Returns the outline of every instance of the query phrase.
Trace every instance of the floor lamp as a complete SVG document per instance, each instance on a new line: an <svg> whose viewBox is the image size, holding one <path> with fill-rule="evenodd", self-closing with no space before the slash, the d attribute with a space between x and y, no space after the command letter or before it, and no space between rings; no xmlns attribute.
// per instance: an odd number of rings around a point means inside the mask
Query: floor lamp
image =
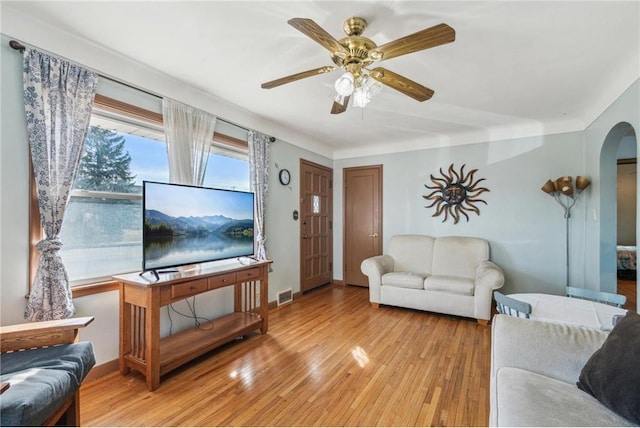
<svg viewBox="0 0 640 428"><path fill-rule="evenodd" d="M566 286L569 287L569 220L571 216L571 209L575 204L579 196L591 183L589 179L581 176L577 176L575 182L575 189L570 176L563 176L558 178L554 181L548 180L541 189L552 197L564 208L564 217L566 221Z"/></svg>

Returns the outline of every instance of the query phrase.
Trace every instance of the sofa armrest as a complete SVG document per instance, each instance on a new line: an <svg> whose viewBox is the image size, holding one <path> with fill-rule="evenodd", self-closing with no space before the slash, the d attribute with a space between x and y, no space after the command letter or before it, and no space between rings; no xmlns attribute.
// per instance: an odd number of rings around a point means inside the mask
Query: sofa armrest
<svg viewBox="0 0 640 428"><path fill-rule="evenodd" d="M368 277L369 285L370 301L376 303L380 303L380 294L381 278L385 273L392 272L394 268L394 261L392 257L388 255L381 255L368 258L362 261L361 268L362 273Z"/></svg>
<svg viewBox="0 0 640 428"><path fill-rule="evenodd" d="M583 367L594 352L601 347L607 337L607 333L599 330L561 324L544 322L498 314L494 318L492 328L491 379L493 383L497 371L503 367L510 367L522 369L557 379L572 384L576 382Z"/></svg>
<svg viewBox="0 0 640 428"><path fill-rule="evenodd" d="M0 352L5 352L49 346L74 343L78 340L78 329L90 324L94 319L94 317L80 317L68 319L26 323L0 327Z"/></svg>
<svg viewBox="0 0 640 428"><path fill-rule="evenodd" d="M491 261L484 261L479 263L476 269L474 283L474 308L476 319L491 320L491 309L492 305L493 291L502 287L505 281L504 274L501 268Z"/></svg>

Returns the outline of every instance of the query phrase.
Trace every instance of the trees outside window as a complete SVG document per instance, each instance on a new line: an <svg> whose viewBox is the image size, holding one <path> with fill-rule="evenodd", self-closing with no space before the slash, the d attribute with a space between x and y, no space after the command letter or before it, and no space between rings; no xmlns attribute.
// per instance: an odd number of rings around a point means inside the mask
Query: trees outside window
<svg viewBox="0 0 640 428"><path fill-rule="evenodd" d="M76 285L108 279L115 274L140 270L142 263L142 180L168 181L168 166L166 148L161 132L145 132L146 137L119 132L131 128L121 123L98 116L92 118L92 124L88 132L74 187L65 215L60 235L63 245L61 252L72 285Z"/></svg>
<svg viewBox="0 0 640 428"><path fill-rule="evenodd" d="M85 143L83 156L79 168L75 185L75 189L126 193L135 193L135 175L132 175L130 170L131 156L129 152L125 150L125 139L122 135L107 129L91 126L88 132Z"/></svg>
<svg viewBox="0 0 640 428"><path fill-rule="evenodd" d="M75 183L65 215L60 235L63 245L60 253L64 261L72 286L108 280L114 275L128 272L139 271L142 267L142 180L169 182L167 151L163 132L153 123L147 128L132 125L94 113L77 174ZM249 191L249 167L246 155L214 144L209 157L204 186Z"/></svg>

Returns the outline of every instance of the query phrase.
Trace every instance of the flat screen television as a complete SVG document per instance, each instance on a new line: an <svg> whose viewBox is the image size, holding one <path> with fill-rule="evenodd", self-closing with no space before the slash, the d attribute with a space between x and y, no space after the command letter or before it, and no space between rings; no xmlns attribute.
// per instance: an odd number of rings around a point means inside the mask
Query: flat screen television
<svg viewBox="0 0 640 428"><path fill-rule="evenodd" d="M143 181L143 272L151 271L156 275L163 270L179 266L254 255L254 193L148 181Z"/></svg>

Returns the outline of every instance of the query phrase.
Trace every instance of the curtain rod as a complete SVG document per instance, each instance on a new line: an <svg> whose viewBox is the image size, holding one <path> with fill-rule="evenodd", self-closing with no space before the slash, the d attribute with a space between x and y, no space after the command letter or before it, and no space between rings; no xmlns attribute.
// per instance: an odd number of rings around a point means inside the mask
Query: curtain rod
<svg viewBox="0 0 640 428"><path fill-rule="evenodd" d="M103 75L98 73L100 77L111 81L145 93L160 99L164 98L157 94L150 92L146 90L135 87L131 85L109 77ZM19 42L15 40L11 40L9 43L10 47L20 52L20 53L24 53L26 47ZM240 125L233 123L221 118L216 118L219 120L230 125L243 129L246 131L250 131L250 129ZM275 137L271 136L269 138L271 142L275 142Z"/></svg>

